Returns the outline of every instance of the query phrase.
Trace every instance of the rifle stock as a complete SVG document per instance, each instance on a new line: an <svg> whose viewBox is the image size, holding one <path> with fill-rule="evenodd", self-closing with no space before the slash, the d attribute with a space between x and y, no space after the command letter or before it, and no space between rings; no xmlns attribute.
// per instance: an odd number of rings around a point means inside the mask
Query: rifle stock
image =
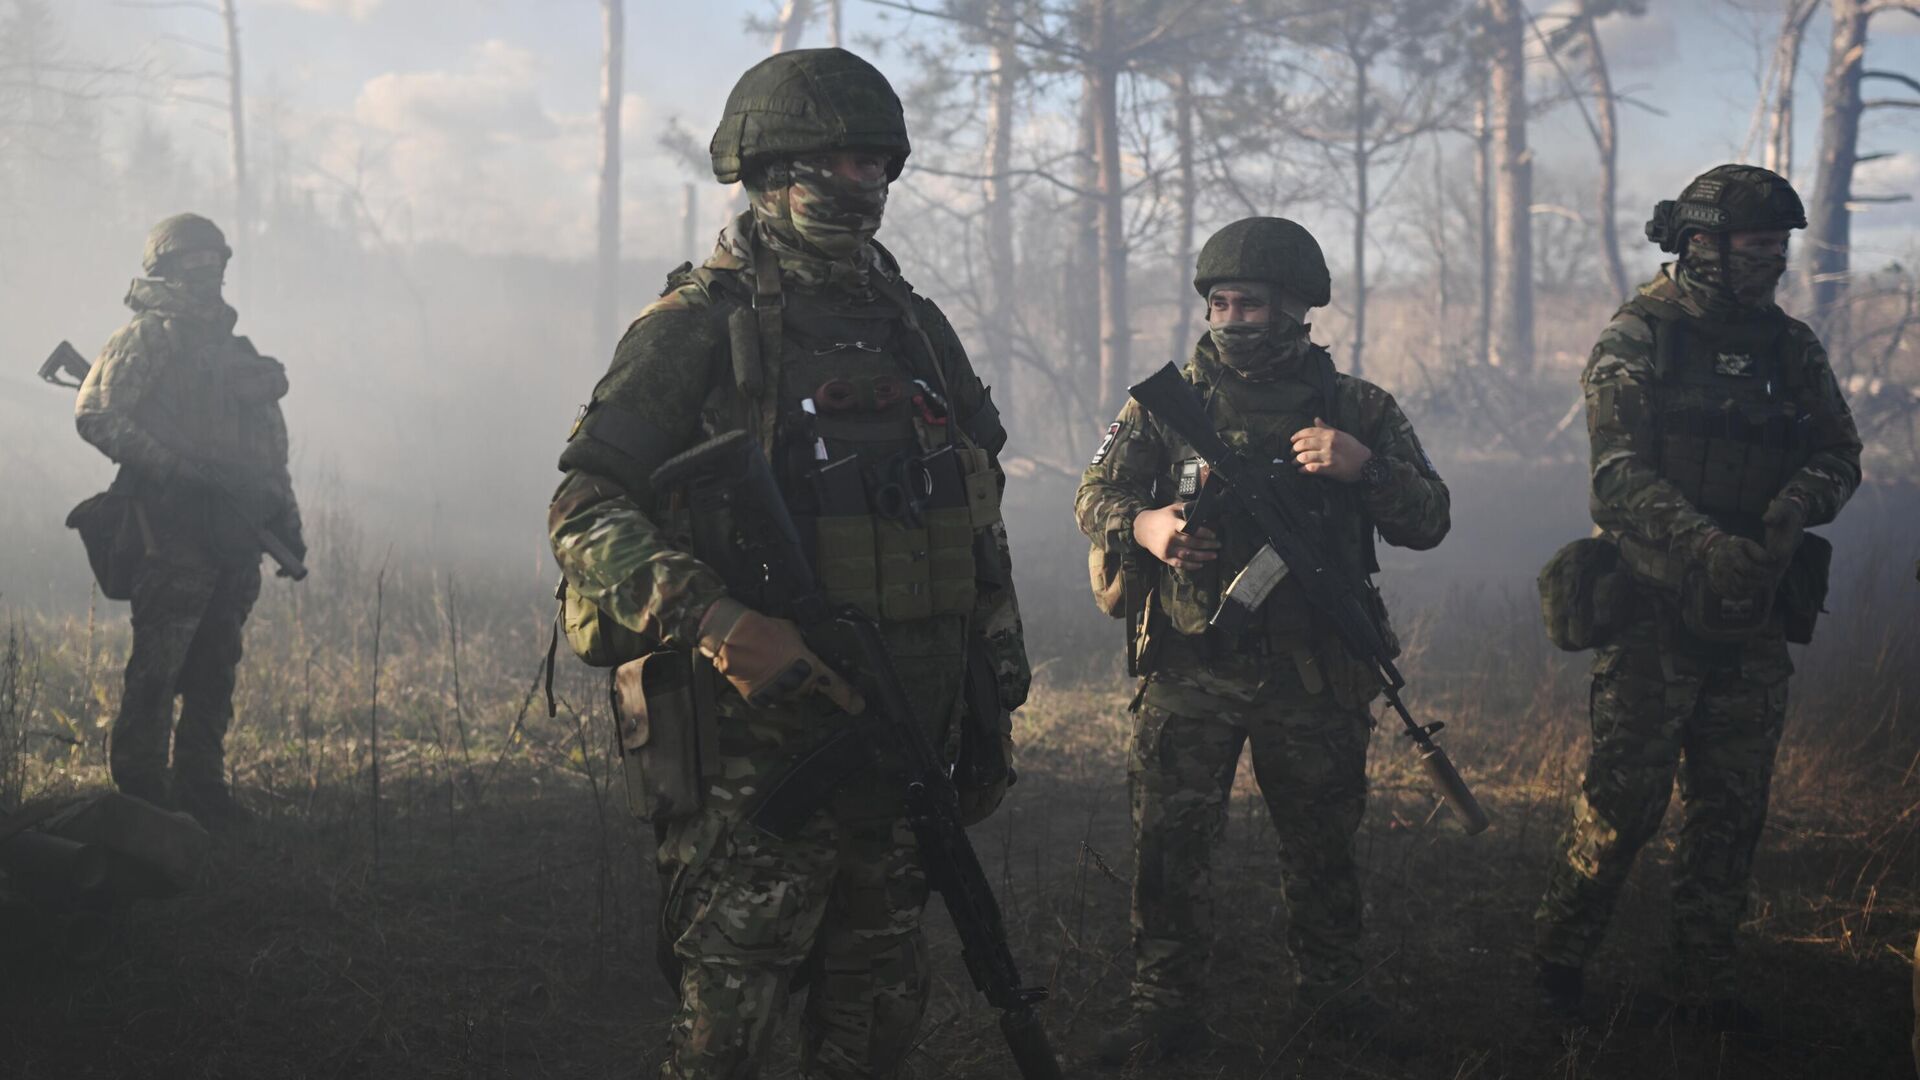
<svg viewBox="0 0 1920 1080"><path fill-rule="evenodd" d="M775 835L791 835L848 776L849 743L867 752L876 731L907 765L905 806L931 887L939 892L960 937L963 960L977 990L1001 1013L1000 1026L1020 1076L1026 1080L1060 1080L1062 1073L1036 1008L1049 994L1044 987L1023 987L996 897L961 822L958 793L941 758L921 725L875 620L854 608L832 606L819 584L761 447L750 435L737 430L704 443L660 465L649 481L654 493L685 489L698 517L704 509L730 513L737 542L728 551L700 553L717 569L739 601L761 605L772 594L769 613L793 619L809 647L853 681L869 704L861 726L835 735L762 789L747 818Z"/></svg>
<svg viewBox="0 0 1920 1080"><path fill-rule="evenodd" d="M1287 465L1256 461L1226 445L1188 382L1171 362L1128 390L1133 399L1187 442L1205 459L1229 498L1247 513L1313 605L1324 615L1350 654L1370 668L1419 753L1423 767L1443 797L1455 808L1469 836L1487 828L1490 819L1443 750L1431 739L1444 723L1416 724L1398 695L1405 682L1393 662L1395 653L1364 601L1366 581L1358 580L1331 555L1314 517L1295 502L1295 497L1273 470Z"/></svg>

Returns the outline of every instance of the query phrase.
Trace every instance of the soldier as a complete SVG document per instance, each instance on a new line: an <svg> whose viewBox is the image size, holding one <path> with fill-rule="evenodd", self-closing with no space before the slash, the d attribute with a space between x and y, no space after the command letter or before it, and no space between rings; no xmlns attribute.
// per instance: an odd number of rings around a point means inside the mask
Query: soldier
<svg viewBox="0 0 1920 1080"><path fill-rule="evenodd" d="M1619 310L1597 341L1583 378L1591 447L1590 513L1631 575L1631 605L1596 651L1591 692L1592 749L1585 778L1535 916L1538 983L1545 1005L1572 1018L1581 1006L1584 967L1598 945L1636 854L1659 828L1678 770L1683 808L1672 894L1669 981L1689 1018L1723 1030L1751 1027L1758 1018L1736 1000L1735 943L1788 697L1788 640L1807 640L1824 591L1830 545L1802 529L1832 521L1860 482L1861 442L1818 338L1774 303L1775 286L1787 267L1789 231L1807 225L1800 200L1785 179L1762 168L1723 164L1694 179L1677 201L1660 203L1646 233L1677 256Z"/></svg>
<svg viewBox="0 0 1920 1080"><path fill-rule="evenodd" d="M684 519L676 493L650 490L651 471L675 454L716 435L745 428L766 445L784 495L816 553L819 577L832 595L876 615L921 717L941 739L956 714L969 643L989 654L1000 704L1009 711L1024 702L1029 675L998 499L1004 480L995 456L1006 439L993 403L940 309L910 290L893 258L874 241L890 187L911 150L900 103L883 74L843 49L787 51L748 69L732 92L710 150L717 180L743 182L751 200L701 267L676 270L666 293L629 327L561 457L565 477L549 509L551 544L570 588L650 648L696 652L695 680L720 677L709 717L720 763L700 771L703 806L655 819L662 890L663 965L680 993L663 1078L754 1076L793 989L805 986L801 1068L809 1077L896 1077L930 990L921 919L929 888L904 811L903 786L868 768L784 842L744 820L750 798L790 762L863 709L859 694L803 644L794 624L729 597L703 536L726 530L725 522ZM855 459L854 503L834 505L811 477L819 463ZM937 490L954 478L977 498L972 512L914 496L923 472ZM976 818L997 803L999 790L971 792Z"/></svg>
<svg viewBox="0 0 1920 1080"><path fill-rule="evenodd" d="M136 314L107 344L79 390L75 419L80 435L120 465L112 490L128 499L144 551L131 582L133 641L120 708L111 732L110 772L119 790L161 805L178 805L214 829L246 818L227 786L223 742L233 714L232 700L246 619L261 587L258 524L273 529L297 555L306 550L288 468L288 437L279 401L289 387L283 367L233 331L238 314L222 300L223 275L232 253L214 222L182 213L153 227L142 258L147 277L134 280L124 301ZM169 735L173 740L171 789L168 782ZM177 731L173 723L174 697L181 699Z"/></svg>
<svg viewBox="0 0 1920 1080"><path fill-rule="evenodd" d="M1259 545L1251 523L1229 516L1216 527L1188 526L1183 517L1205 467L1185 444L1131 402L1123 408L1083 476L1076 503L1078 524L1110 565L1142 552L1163 565L1145 567L1145 610L1128 616L1144 626L1132 665L1146 678L1135 700L1130 772L1136 852L1132 913L1134 957L1130 1020L1103 1037L1097 1055L1104 1064L1190 1052L1206 1044L1201 992L1213 928L1210 850L1224 828L1231 785L1242 745L1251 742L1254 768L1278 835L1300 1002L1349 1034L1377 1024L1383 1009L1354 984L1360 975L1361 900L1352 844L1365 803L1365 759L1377 682L1340 646L1294 582L1281 581L1253 630L1233 637L1207 625L1222 591ZM1390 394L1363 380L1335 372L1328 350L1311 341L1305 313L1330 301L1330 277L1319 245L1301 225L1279 218L1251 218L1231 224L1210 238L1199 255L1195 286L1206 302L1209 327L1185 369L1228 443L1298 462L1300 493L1327 516L1328 532L1358 573L1374 573L1373 533L1398 546L1427 550L1449 531L1449 493Z"/></svg>

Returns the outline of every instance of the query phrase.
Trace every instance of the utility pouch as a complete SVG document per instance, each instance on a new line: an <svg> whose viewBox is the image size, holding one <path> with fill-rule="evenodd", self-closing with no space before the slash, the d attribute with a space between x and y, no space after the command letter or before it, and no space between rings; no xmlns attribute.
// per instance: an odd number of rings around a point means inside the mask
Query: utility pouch
<svg viewBox="0 0 1920 1080"><path fill-rule="evenodd" d="M700 809L702 798L701 728L714 722L699 706L694 684L697 677L691 652L662 649L623 664L613 670L610 683L612 711L616 721L629 809L635 818L649 822L669 822L687 817Z"/></svg>
<svg viewBox="0 0 1920 1080"><path fill-rule="evenodd" d="M1696 569L1688 572L1683 580L1679 596L1681 620L1685 629L1695 637L1704 641L1737 642L1760 636L1768 628L1776 593L1774 588L1762 589L1736 597L1724 597L1712 589L1703 570Z"/></svg>
<svg viewBox="0 0 1920 1080"><path fill-rule="evenodd" d="M110 490L95 495L76 505L64 523L78 532L102 595L111 600L130 600L134 581L148 550L148 528L137 500L121 493Z"/></svg>
<svg viewBox="0 0 1920 1080"><path fill-rule="evenodd" d="M1600 646L1628 622L1632 614L1631 577L1622 564L1618 547L1606 537L1588 537L1566 544L1553 555L1538 576L1542 617L1550 643L1565 651L1579 651Z"/></svg>
<svg viewBox="0 0 1920 1080"><path fill-rule="evenodd" d="M958 451L962 467L966 499L973 529L984 529L1002 521L1002 494L998 476L993 472L991 454L986 449L973 448Z"/></svg>
<svg viewBox="0 0 1920 1080"><path fill-rule="evenodd" d="M560 605L561 630L572 651L584 662L593 667L614 668L641 657L652 647L647 637L626 627L607 615L594 603L576 590L563 577L555 593Z"/></svg>
<svg viewBox="0 0 1920 1080"><path fill-rule="evenodd" d="M1812 533L1805 533L1783 577L1778 596L1783 615L1786 640L1798 644L1808 644L1812 639L1817 619L1824 610L1824 603L1828 593L1833 545L1824 538Z"/></svg>

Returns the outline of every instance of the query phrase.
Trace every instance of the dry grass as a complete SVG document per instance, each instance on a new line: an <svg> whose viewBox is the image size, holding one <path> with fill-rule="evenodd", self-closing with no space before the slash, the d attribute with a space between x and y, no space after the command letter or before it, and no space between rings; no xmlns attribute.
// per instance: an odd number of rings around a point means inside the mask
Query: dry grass
<svg viewBox="0 0 1920 1080"><path fill-rule="evenodd" d="M644 1074L658 1055L671 996L653 969L651 834L624 816L598 677L562 660L560 717L549 719L532 685L548 613L521 591L457 580L367 552L343 521L325 522L314 588L270 587L251 628L230 761L236 787L261 818L251 833L222 844L193 893L126 913L106 957L83 965L60 954L52 928L8 913L0 1055L16 1077L582 1077ZM1746 963L1753 997L1778 1024L1767 1039L1719 1040L1634 1021L1634 1002L1655 986L1672 836L1650 846L1595 970L1593 1028L1564 1039L1537 1025L1528 1006L1527 923L1582 752L1583 664L1541 643L1530 596L1460 589L1403 621L1416 710L1451 723L1443 739L1477 784L1499 824L1467 839L1435 807L1400 739L1379 735L1371 759L1373 798L1361 835L1374 989L1407 1011L1393 1046L1327 1043L1293 1009L1273 837L1248 776L1242 775L1215 870L1222 941L1213 967L1214 1027L1230 1048L1150 1075L1177 1078L1807 1077L1904 1075L1906 952L1920 918L1920 736L1903 704L1916 686L1920 638L1880 579L1835 598L1820 646L1806 654L1755 885ZM1059 1045L1076 1056L1119 1014L1126 983L1129 832L1124 763L1129 685L1100 660L1046 666L1020 724L1022 781L999 816L975 832L1030 977L1052 985L1049 1023ZM0 792L58 793L104 782L103 738L127 637L119 612L103 608L91 619L7 614L0 674ZM921 1078L1008 1076L990 1012L972 994L938 903L927 914L938 972L915 1068ZM371 746L376 623L380 640L380 846L375 857ZM769 1075L793 1076L789 1053Z"/></svg>

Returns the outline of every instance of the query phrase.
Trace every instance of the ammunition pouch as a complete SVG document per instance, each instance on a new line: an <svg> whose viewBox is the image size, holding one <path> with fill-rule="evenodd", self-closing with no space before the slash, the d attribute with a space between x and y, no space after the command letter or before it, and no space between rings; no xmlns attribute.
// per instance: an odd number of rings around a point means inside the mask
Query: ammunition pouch
<svg viewBox="0 0 1920 1080"><path fill-rule="evenodd" d="M711 680L690 651L659 650L620 665L611 673L610 694L630 813L641 821L661 823L683 819L698 811L703 804L704 770L717 764L717 734Z"/></svg>
<svg viewBox="0 0 1920 1080"><path fill-rule="evenodd" d="M1557 649L1579 651L1600 646L1626 625L1633 615L1633 582L1621 561L1619 549L1608 537L1591 537L1577 540L1559 549L1540 572L1538 579L1542 617L1549 640Z"/></svg>
<svg viewBox="0 0 1920 1080"><path fill-rule="evenodd" d="M975 532L1000 521L1000 491L985 450L943 449L923 457L895 459L894 467L869 477L856 457L819 468L814 479L821 512L814 522L815 563L823 589L833 603L851 605L883 621L904 622L944 615L971 615L978 594Z"/></svg>
<svg viewBox="0 0 1920 1080"><path fill-rule="evenodd" d="M623 625L604 612L563 578L555 594L559 602L561 633L576 656L591 667L616 668L642 657L656 646L651 639Z"/></svg>
<svg viewBox="0 0 1920 1080"><path fill-rule="evenodd" d="M64 523L78 532L102 595L111 600L130 600L137 574L151 547L151 531L138 499L110 489L76 504Z"/></svg>
<svg viewBox="0 0 1920 1080"><path fill-rule="evenodd" d="M1816 534L1805 533L1783 577L1778 594L1778 601L1783 619L1786 640L1799 645L1811 642L1818 616L1823 612L1828 590L1833 547L1830 542Z"/></svg>

